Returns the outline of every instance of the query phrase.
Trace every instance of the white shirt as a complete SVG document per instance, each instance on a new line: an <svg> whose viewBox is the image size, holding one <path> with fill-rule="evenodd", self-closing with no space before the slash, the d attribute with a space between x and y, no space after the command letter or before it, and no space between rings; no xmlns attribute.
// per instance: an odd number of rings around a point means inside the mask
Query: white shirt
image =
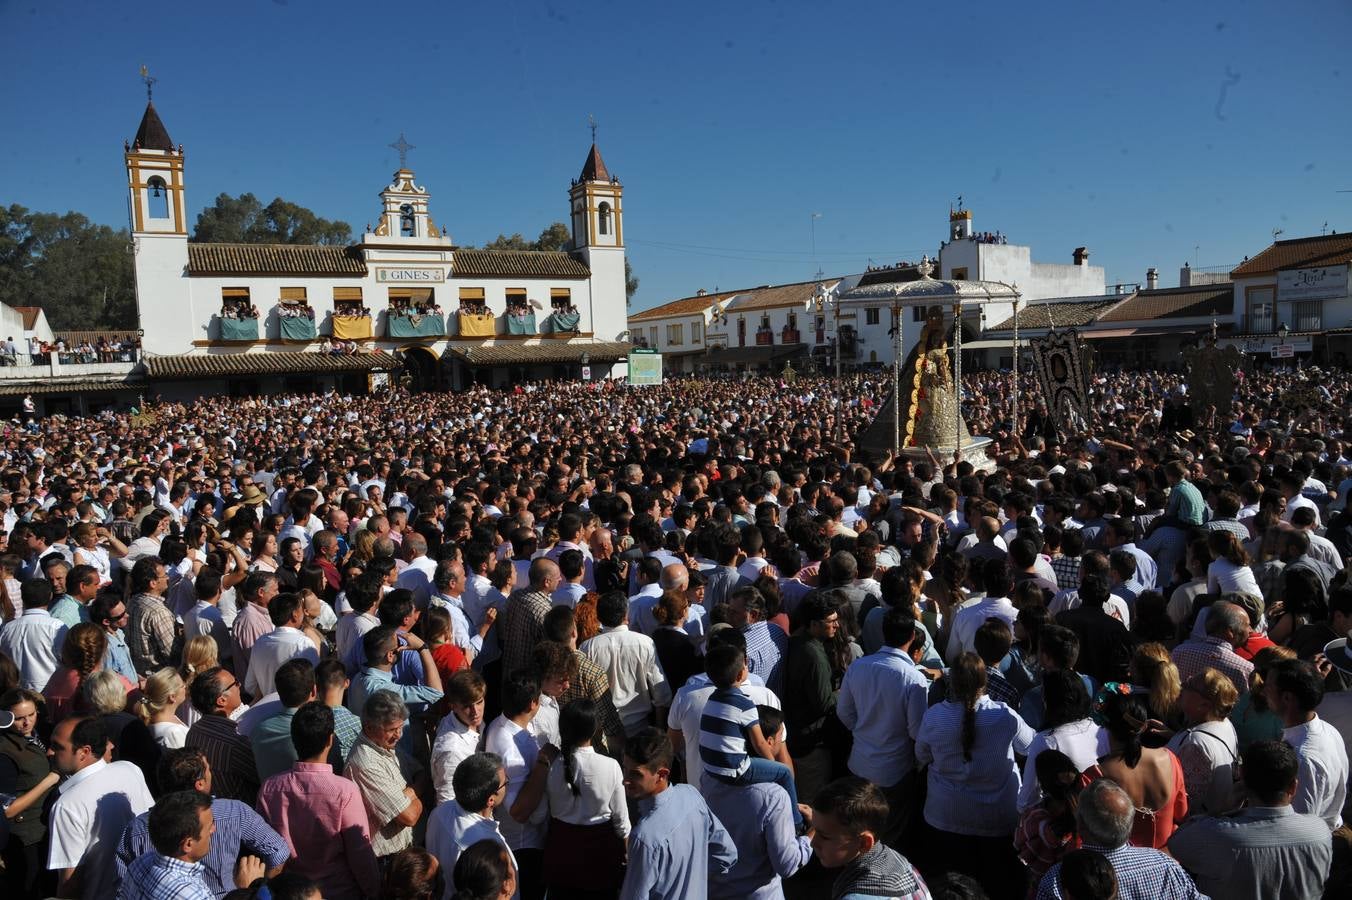
<svg viewBox="0 0 1352 900"><path fill-rule="evenodd" d="M1313 510L1315 519L1314 520L1316 525L1322 525L1322 518L1318 506L1308 498L1303 495L1298 494L1287 501L1285 509L1280 519L1287 523L1291 522L1295 510L1304 507Z"/></svg>
<svg viewBox="0 0 1352 900"><path fill-rule="evenodd" d="M584 597L587 591L583 584L569 582L565 582L551 594L551 602L553 606L567 606L574 609L578 601Z"/></svg>
<svg viewBox="0 0 1352 900"><path fill-rule="evenodd" d="M465 616L469 621L470 633L474 633L484 622L488 608L492 606L496 607L500 618L505 609L506 599L501 592L495 589L487 577L477 574L468 574L466 580L465 587L460 599ZM476 670L501 657L501 651L498 636L498 627L493 627L483 641L474 663Z"/></svg>
<svg viewBox="0 0 1352 900"><path fill-rule="evenodd" d="M506 848L515 871L517 865L515 857L500 831L496 820L464 810L455 800L439 803L428 819L426 835L426 850L436 857L442 870L445 874L442 900L449 900L455 893L453 875L455 864L463 851L482 840L492 840L500 843Z"/></svg>
<svg viewBox="0 0 1352 900"><path fill-rule="evenodd" d="M704 709L715 688L706 673L700 673L690 677L673 699L668 718L668 727L681 733L683 740L687 772L691 771L691 766L699 764L700 758L699 748L700 724ZM782 709L780 700L755 674L749 674L748 679L739 685L740 689L758 705L765 705L777 709ZM701 779L697 778L692 785L702 792ZM787 731L782 726L780 735L781 741L787 739Z"/></svg>
<svg viewBox="0 0 1352 900"><path fill-rule="evenodd" d="M454 799L452 780L455 770L462 761L478 751L483 737L481 733L466 726L452 712L444 717L440 724L431 749L431 772L438 805Z"/></svg>
<svg viewBox="0 0 1352 900"><path fill-rule="evenodd" d="M549 805L543 801L525 823L519 823L508 813L526 783L539 752L539 745L531 732L503 716L499 716L488 728L485 739L485 750L502 757L508 781L507 793L502 805L495 808L495 817L500 827L503 838L511 849L543 849Z"/></svg>
<svg viewBox="0 0 1352 900"><path fill-rule="evenodd" d="M277 670L285 663L297 657L306 659L316 666L319 662L318 652L313 642L300 630L286 626L281 626L259 638L249 655L248 670L245 681L245 690L254 698L273 692L275 688L274 682Z"/></svg>
<svg viewBox="0 0 1352 900"><path fill-rule="evenodd" d="M564 760L561 756L554 761L548 774L547 791L551 817L575 825L594 825L610 822L619 837L624 838L629 834L630 824L620 765L612 758L596 753L591 746L576 748L572 754L572 767L574 783L578 789L578 795L574 795L566 780Z"/></svg>
<svg viewBox="0 0 1352 900"><path fill-rule="evenodd" d="M1077 770L1082 772L1096 764L1098 759L1110 752L1107 730L1088 719L1066 723L1056 728L1038 731L1029 746L1018 798L1018 808L1021 814L1036 805L1041 800L1041 791L1036 775L1035 759L1044 750L1056 750L1070 758Z"/></svg>
<svg viewBox="0 0 1352 900"><path fill-rule="evenodd" d="M632 631L622 624L613 628L602 628L600 633L582 644L579 649L609 675L612 698L627 734L632 733L643 726L650 711L655 707L668 706L671 700L670 688L658 663L654 642L651 638Z"/></svg>
<svg viewBox="0 0 1352 900"><path fill-rule="evenodd" d="M986 597L973 604L962 608L956 612L945 656L948 661L956 660L961 653L972 650L975 633L988 618L997 618L1002 620L1012 628L1019 612L1007 598L996 598Z"/></svg>
<svg viewBox="0 0 1352 900"><path fill-rule="evenodd" d="M362 639L365 634L379 625L379 619L370 611L360 614L346 614L339 619L335 628L336 655L344 663L350 676L365 656L360 650ZM355 657L355 661L349 662Z"/></svg>
<svg viewBox="0 0 1352 900"><path fill-rule="evenodd" d="M232 652L232 641L230 632L219 609L214 605L200 599L195 605L183 613L184 637L185 642L199 635L210 635L215 641L218 648L218 656L220 660L229 660Z"/></svg>
<svg viewBox="0 0 1352 900"><path fill-rule="evenodd" d="M1205 722L1178 732L1168 743L1168 747L1178 758L1188 783L1189 816L1218 816L1237 810L1245 798L1239 775L1240 757L1236 730L1228 718L1212 722Z"/></svg>
<svg viewBox="0 0 1352 900"><path fill-rule="evenodd" d="M1291 805L1296 812L1314 814L1324 819L1332 832L1342 825L1341 811L1347 795L1349 771L1348 758L1342 737L1333 726L1319 718L1317 714L1315 718L1306 723L1284 729L1283 738L1297 753L1299 760L1297 791Z"/></svg>
<svg viewBox="0 0 1352 900"><path fill-rule="evenodd" d="M432 582L436 569L436 563L424 555L412 559L396 579L396 588L411 590L414 603L418 609L426 609L433 588Z"/></svg>
<svg viewBox="0 0 1352 900"><path fill-rule="evenodd" d="M653 614L654 609L663 594L659 583L653 583L644 586L629 598L628 624L631 629L638 633L650 636L657 629L657 623Z"/></svg>
<svg viewBox="0 0 1352 900"><path fill-rule="evenodd" d="M88 549L81 547L74 550L73 555L74 561L78 564L92 565L99 574L101 584L107 584L111 579L111 562L107 549L97 546L92 549Z"/></svg>
<svg viewBox="0 0 1352 900"><path fill-rule="evenodd" d="M24 610L22 615L0 628L0 649L19 667L22 687L41 693L60 664L59 655L68 630L64 624L50 615L45 607Z"/></svg>
<svg viewBox="0 0 1352 900"><path fill-rule="evenodd" d="M53 870L81 867L82 896L90 899L107 896L109 887L117 881L115 851L126 825L137 816L148 811L154 803L140 770L134 763L123 761L108 763L101 759L68 778L59 788L59 795L52 809L49 832L50 842L47 864Z"/></svg>

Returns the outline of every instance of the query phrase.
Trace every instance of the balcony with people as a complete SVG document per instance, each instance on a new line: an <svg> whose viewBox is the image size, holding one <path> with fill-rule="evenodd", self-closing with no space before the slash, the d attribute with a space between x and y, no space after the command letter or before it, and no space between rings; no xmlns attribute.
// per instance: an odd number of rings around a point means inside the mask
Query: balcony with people
<svg viewBox="0 0 1352 900"><path fill-rule="evenodd" d="M370 310L360 298L352 299L334 299L334 309L331 319L331 334L335 341L357 341L370 340L373 336L372 320Z"/></svg>
<svg viewBox="0 0 1352 900"><path fill-rule="evenodd" d="M442 308L436 304L433 292L429 289L419 294L391 294L387 313L386 336L395 339L411 339L429 337L444 337L447 332Z"/></svg>
<svg viewBox="0 0 1352 900"><path fill-rule="evenodd" d="M141 358L140 338L135 332L94 334L76 332L72 334L58 333L53 341L41 340L34 336L27 339L8 337L0 341L0 380L18 380L73 375L122 374L130 371Z"/></svg>
<svg viewBox="0 0 1352 900"><path fill-rule="evenodd" d="M488 307L483 289L461 289L457 317L458 333L460 337L481 338L493 338L496 334L496 318Z"/></svg>
<svg viewBox="0 0 1352 900"><path fill-rule="evenodd" d="M533 305L528 299L525 291L509 291L507 295L507 310L506 315L507 335L535 335L538 330L534 309L538 304Z"/></svg>
<svg viewBox="0 0 1352 900"><path fill-rule="evenodd" d="M250 342L259 340L259 321L261 317L258 307L252 303L247 291L237 293L228 291L223 297L221 311L216 318L217 340L228 342Z"/></svg>
<svg viewBox="0 0 1352 900"><path fill-rule="evenodd" d="M774 342L774 331L767 316L761 320L755 335L755 346L773 346Z"/></svg>
<svg viewBox="0 0 1352 900"><path fill-rule="evenodd" d="M276 307L279 336L281 340L289 342L309 342L317 337L316 315L314 310L305 299L289 299L283 298Z"/></svg>
<svg viewBox="0 0 1352 900"><path fill-rule="evenodd" d="M546 322L546 327L541 333L554 334L575 334L579 332L580 318L580 313L572 301L570 292L566 291L554 292L551 298L551 312Z"/></svg>

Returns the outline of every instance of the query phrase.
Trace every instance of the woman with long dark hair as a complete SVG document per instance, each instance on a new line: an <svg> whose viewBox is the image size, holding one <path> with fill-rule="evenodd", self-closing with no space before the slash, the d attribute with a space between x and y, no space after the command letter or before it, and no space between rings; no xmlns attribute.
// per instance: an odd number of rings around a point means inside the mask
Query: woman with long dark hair
<svg viewBox="0 0 1352 900"><path fill-rule="evenodd" d="M1043 682L1045 710L1042 729L1035 736L1028 751L1019 798L1020 813L1026 812L1039 802L1039 780L1036 776L1037 761L1042 753L1057 751L1069 757L1075 765L1077 773L1091 767L1109 749L1106 731L1090 718L1090 697L1081 677L1072 671L1059 670L1044 674Z"/></svg>
<svg viewBox="0 0 1352 900"><path fill-rule="evenodd" d="M987 676L984 664L975 653L967 652L954 661L948 676L949 698L926 711L916 741L916 767L928 767L928 791L923 814L934 835L931 854L935 867L958 871L976 878L993 898L1021 896L1024 872L1011 843L1019 819L1017 805L1020 782L1015 756L1027 754L1035 733L1013 710L986 697Z"/></svg>
<svg viewBox="0 0 1352 900"><path fill-rule="evenodd" d="M630 828L621 768L615 760L595 752L591 744L599 728L597 708L590 700L576 700L562 707L559 724L561 748L549 771L547 787L551 820L544 850L544 878L551 898L562 900L608 900L617 896L622 881L625 844Z"/></svg>
<svg viewBox="0 0 1352 900"><path fill-rule="evenodd" d="M47 833L42 814L44 801L60 777L51 767L46 747L36 732L39 712L43 704L42 696L22 688L10 688L0 698L0 708L12 714L14 719L10 727L0 730L0 791L15 798L3 809L8 822L9 840L0 850L4 862L3 877L0 882L8 887L7 897L47 896L46 891L39 890L39 879L45 878L45 860L43 850Z"/></svg>
<svg viewBox="0 0 1352 900"><path fill-rule="evenodd" d="M1041 802L1024 812L1015 835L1015 849L1028 869L1029 896L1035 895L1041 877L1074 846L1077 828L1075 818L1079 795L1083 787L1078 765L1064 754L1056 750L1048 749L1029 759L1036 776L1036 786L1041 794Z"/></svg>
<svg viewBox="0 0 1352 900"><path fill-rule="evenodd" d="M470 846L458 857L452 875L452 883L456 887L451 900L509 900L515 895L517 887L517 874L509 851L500 840L484 839Z"/></svg>

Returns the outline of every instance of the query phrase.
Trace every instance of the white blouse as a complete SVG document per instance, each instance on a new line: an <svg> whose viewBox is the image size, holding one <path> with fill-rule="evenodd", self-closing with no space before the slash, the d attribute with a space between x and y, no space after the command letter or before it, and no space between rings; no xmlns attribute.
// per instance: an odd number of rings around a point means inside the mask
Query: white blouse
<svg viewBox="0 0 1352 900"><path fill-rule="evenodd" d="M547 781L547 792L551 817L574 825L592 825L610 822L620 838L628 837L630 825L620 765L612 758L595 752L591 746L577 748L573 753L574 781L580 792L574 795L566 780L562 755L552 764Z"/></svg>

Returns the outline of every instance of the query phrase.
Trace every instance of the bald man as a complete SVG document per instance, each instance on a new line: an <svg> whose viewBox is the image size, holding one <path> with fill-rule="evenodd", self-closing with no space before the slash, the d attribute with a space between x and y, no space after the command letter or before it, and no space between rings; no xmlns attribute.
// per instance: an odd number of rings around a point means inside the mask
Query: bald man
<svg viewBox="0 0 1352 900"><path fill-rule="evenodd" d="M541 557L532 561L529 570L529 585L511 595L506 606L500 636L502 644L502 669L504 681L518 669L529 665L535 647L544 637L544 621L552 606L551 596L563 581L559 566L551 560Z"/></svg>

